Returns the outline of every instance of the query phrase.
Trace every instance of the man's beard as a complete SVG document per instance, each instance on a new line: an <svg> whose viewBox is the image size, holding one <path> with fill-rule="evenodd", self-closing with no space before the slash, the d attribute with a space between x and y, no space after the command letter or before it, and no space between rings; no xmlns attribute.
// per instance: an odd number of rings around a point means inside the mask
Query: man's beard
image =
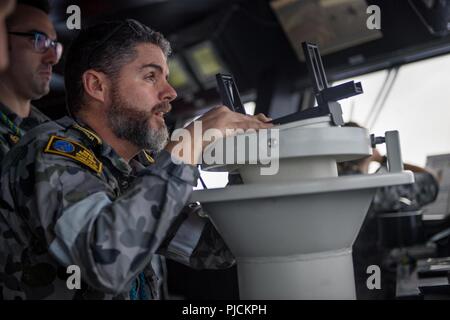
<svg viewBox="0 0 450 320"><path fill-rule="evenodd" d="M153 107L152 111L145 111L137 110L137 108L122 99L117 88L113 88L112 96L111 97L112 103L111 107L108 111L107 116L108 123L114 134L121 139L127 140L141 149L149 150L157 153L161 151L166 145L168 141L169 135L167 127L165 125L159 129L156 129L149 127L149 121L151 117L157 115L152 115L153 112L157 112L159 110L167 110L167 102L159 104Z"/></svg>

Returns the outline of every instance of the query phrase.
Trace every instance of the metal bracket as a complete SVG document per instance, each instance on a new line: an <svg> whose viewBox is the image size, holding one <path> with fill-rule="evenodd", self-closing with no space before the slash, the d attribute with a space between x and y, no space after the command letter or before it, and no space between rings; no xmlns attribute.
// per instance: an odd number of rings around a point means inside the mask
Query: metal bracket
<svg viewBox="0 0 450 320"><path fill-rule="evenodd" d="M337 101L356 95L363 93L361 82L356 83L352 81L333 87L329 87L318 46L307 42L303 42L302 45L306 60L306 64L313 84L313 88L318 105L314 107L279 118L272 121L275 124L282 124L315 117L330 115L332 123L337 126L344 124L341 106Z"/></svg>
<svg viewBox="0 0 450 320"><path fill-rule="evenodd" d="M385 137L377 137L373 134L370 135L371 145L372 148L375 148L377 144L386 143L387 154L386 159L387 157L387 163L389 172L402 172L404 169L403 162L401 154L401 150L399 136L399 131L385 131Z"/></svg>
<svg viewBox="0 0 450 320"><path fill-rule="evenodd" d="M216 74L216 80L218 85L219 93L221 97L223 104L228 107L232 110L239 113L246 114L245 109L241 101L239 92L235 83L234 79L232 75L227 75L218 73L220 74Z"/></svg>

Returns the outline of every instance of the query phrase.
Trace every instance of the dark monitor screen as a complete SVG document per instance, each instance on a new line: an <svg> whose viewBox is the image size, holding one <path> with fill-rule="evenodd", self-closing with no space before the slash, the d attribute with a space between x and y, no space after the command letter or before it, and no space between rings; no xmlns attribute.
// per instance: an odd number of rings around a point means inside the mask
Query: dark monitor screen
<svg viewBox="0 0 450 320"><path fill-rule="evenodd" d="M367 26L367 22L368 16L367 12L368 5L365 0L341 0L337 1L327 0L275 0L271 2L271 6L297 55L301 61L305 61L301 45L305 41L315 43L320 46L322 55L324 55L335 52L367 42L383 37L381 31L376 29L371 30Z"/></svg>

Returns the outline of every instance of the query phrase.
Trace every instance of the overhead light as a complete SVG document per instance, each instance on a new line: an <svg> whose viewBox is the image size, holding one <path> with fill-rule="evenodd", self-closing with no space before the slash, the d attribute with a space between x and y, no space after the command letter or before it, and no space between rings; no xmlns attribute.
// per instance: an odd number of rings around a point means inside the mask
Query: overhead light
<svg viewBox="0 0 450 320"><path fill-rule="evenodd" d="M199 44L189 48L186 52L186 57L194 73L197 78L205 88L209 88L215 86L216 83L215 78L216 73L223 73L228 72L213 45L210 41L206 41Z"/></svg>
<svg viewBox="0 0 450 320"><path fill-rule="evenodd" d="M185 92L195 92L198 88L194 80L191 75L187 70L182 60L179 56L175 55L169 58L169 71L170 69L169 78L169 82L178 92L182 94Z"/></svg>

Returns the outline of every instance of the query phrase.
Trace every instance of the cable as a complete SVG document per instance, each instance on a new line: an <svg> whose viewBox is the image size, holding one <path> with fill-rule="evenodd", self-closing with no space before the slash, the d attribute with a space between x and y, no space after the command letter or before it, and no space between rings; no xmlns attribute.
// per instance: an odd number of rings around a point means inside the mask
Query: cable
<svg viewBox="0 0 450 320"><path fill-rule="evenodd" d="M437 33L431 25L427 22L425 18L421 13L414 3L410 0L408 0L409 4L417 15L422 23L432 35L436 35ZM427 9L430 10L431 10L431 8Z"/></svg>
<svg viewBox="0 0 450 320"><path fill-rule="evenodd" d="M201 172L200 165L196 166L198 167L200 175L199 174L199 179L203 187L203 189L208 189L201 175Z"/></svg>
<svg viewBox="0 0 450 320"><path fill-rule="evenodd" d="M393 70L393 75L390 82L387 87L386 92L374 117L372 123L367 127L371 130L375 125L381 112L385 106L388 98L396 81L399 71L399 67L395 67Z"/></svg>
<svg viewBox="0 0 450 320"><path fill-rule="evenodd" d="M392 71L392 69L388 69L386 73L386 76L378 93L373 104L372 105L370 109L367 117L363 124L364 127L368 128L368 125L373 115L377 109L380 101L386 89L387 85L389 82Z"/></svg>

